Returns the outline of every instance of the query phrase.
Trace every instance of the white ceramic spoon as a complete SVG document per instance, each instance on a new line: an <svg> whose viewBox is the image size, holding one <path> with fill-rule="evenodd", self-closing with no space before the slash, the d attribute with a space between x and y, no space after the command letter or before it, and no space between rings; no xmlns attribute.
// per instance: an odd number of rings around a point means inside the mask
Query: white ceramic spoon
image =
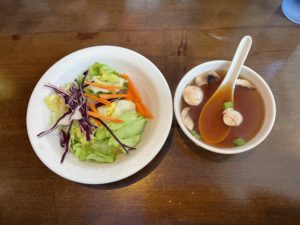
<svg viewBox="0 0 300 225"><path fill-rule="evenodd" d="M227 73L222 82L218 88L206 103L201 111L199 118L198 125L201 136L207 143L214 144L218 143L224 140L228 135L230 133L231 127L225 125L222 118L222 113L224 109L224 102L233 102L234 92L235 83L240 73L242 67L246 59L250 49L252 42L252 38L249 36L245 36L240 42L238 47L236 51L229 69Z"/></svg>

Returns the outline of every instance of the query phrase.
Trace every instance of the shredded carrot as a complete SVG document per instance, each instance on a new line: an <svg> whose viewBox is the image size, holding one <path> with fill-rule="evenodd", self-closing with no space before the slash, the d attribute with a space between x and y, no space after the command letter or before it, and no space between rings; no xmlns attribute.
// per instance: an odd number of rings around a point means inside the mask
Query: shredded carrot
<svg viewBox="0 0 300 225"><path fill-rule="evenodd" d="M147 118L152 119L153 119L153 115L144 104L144 103L140 101L139 103L138 101L138 106L139 104L140 108L142 108L142 112L141 115L142 115Z"/></svg>
<svg viewBox="0 0 300 225"><path fill-rule="evenodd" d="M143 109L139 103L139 102L134 103L136 104L136 109L139 114L144 115L144 113Z"/></svg>
<svg viewBox="0 0 300 225"><path fill-rule="evenodd" d="M97 97L93 95L87 94L86 93L84 94L83 95L95 101L102 103L106 105L110 105L111 103L111 102L105 99Z"/></svg>
<svg viewBox="0 0 300 225"><path fill-rule="evenodd" d="M124 79L129 80L129 79L128 75L124 74L120 74L120 77Z"/></svg>
<svg viewBox="0 0 300 225"><path fill-rule="evenodd" d="M130 91L129 89L126 94L126 97L123 99L133 101L134 97Z"/></svg>
<svg viewBox="0 0 300 225"><path fill-rule="evenodd" d="M112 117L109 117L101 115L97 113L95 113L91 111L87 111L87 114L92 117L99 118L97 119L105 120L110 122L121 123L125 121Z"/></svg>
<svg viewBox="0 0 300 225"><path fill-rule="evenodd" d="M131 80L128 78L128 88L131 92L134 97L135 95L135 99L136 98L140 101L141 101L141 97L138 91Z"/></svg>
<svg viewBox="0 0 300 225"><path fill-rule="evenodd" d="M127 96L123 99L133 101L134 98L128 86L127 92ZM124 74L120 74L120 77L128 81L129 81L129 79L128 75Z"/></svg>
<svg viewBox="0 0 300 225"><path fill-rule="evenodd" d="M150 111L145 105L143 102L141 97L137 89L134 85L132 81L130 79L128 75L122 74L120 76L128 81L128 86L127 97L124 99L130 100L135 102L137 110L141 115L147 118L153 119L153 115Z"/></svg>
<svg viewBox="0 0 300 225"><path fill-rule="evenodd" d="M108 90L112 92L116 92L120 90L121 89L123 88L120 86L116 86L106 85L98 83L85 81L84 84L90 85L95 87L102 88Z"/></svg>
<svg viewBox="0 0 300 225"><path fill-rule="evenodd" d="M92 111L92 112L97 113L97 110L95 106L92 102L90 102L88 103ZM98 121L92 118L89 118L92 122L98 126L98 127L101 126L101 123Z"/></svg>
<svg viewBox="0 0 300 225"><path fill-rule="evenodd" d="M108 99L119 98L123 98L127 97L127 94L101 94L98 96L104 99Z"/></svg>
<svg viewBox="0 0 300 225"><path fill-rule="evenodd" d="M92 112L97 113L97 109L96 108L92 102L90 102L88 103L92 111Z"/></svg>

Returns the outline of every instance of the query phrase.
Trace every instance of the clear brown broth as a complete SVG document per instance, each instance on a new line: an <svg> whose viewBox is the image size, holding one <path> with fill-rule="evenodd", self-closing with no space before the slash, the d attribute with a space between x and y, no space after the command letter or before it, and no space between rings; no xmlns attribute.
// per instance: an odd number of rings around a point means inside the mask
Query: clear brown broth
<svg viewBox="0 0 300 225"><path fill-rule="evenodd" d="M230 132L228 136L222 142L212 145L220 147L231 147L235 146L233 143L234 139L239 138L243 138L247 142L251 140L259 131L263 123L265 115L265 111L263 101L261 96L259 92L255 89L250 89L236 85L234 93L234 108L242 114L244 119L242 123L239 127L232 127ZM199 133L198 125L198 121L200 113L203 107L212 94L213 94L218 87L222 81L227 71L216 71L221 77L221 79L212 83L207 85L203 85L201 88L204 94L203 100L200 105L196 106L189 106L182 98L182 108L187 107L191 108L190 115L193 120L195 125L193 129Z"/></svg>

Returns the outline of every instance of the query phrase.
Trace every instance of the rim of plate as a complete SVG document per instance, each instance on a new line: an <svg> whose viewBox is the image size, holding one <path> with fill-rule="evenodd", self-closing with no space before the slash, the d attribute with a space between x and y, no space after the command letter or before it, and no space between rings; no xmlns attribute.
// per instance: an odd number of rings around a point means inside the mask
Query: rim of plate
<svg viewBox="0 0 300 225"><path fill-rule="evenodd" d="M173 108L172 95L168 84L165 78L161 72L156 65L147 58L141 54L135 51L122 47L118 46L106 45L100 46L94 46L78 50L67 55L60 59L56 62L44 73L35 86L30 97L27 108L26 119L27 133L32 147L34 151L38 157L43 163L47 167L53 172L58 175L71 181L80 183L85 184L105 184L115 182L126 178L131 176L136 173L142 169L151 162L160 151L165 143L170 132L173 118ZM124 54L128 54L138 60L142 60L142 61L153 69L155 73L159 78L159 83L163 86L165 92L164 100L166 100L165 106L165 110L168 110L169 112L164 118L164 131L159 134L160 139L155 143L155 147L147 156L143 162L140 162L134 165L134 168L132 168L126 172L120 173L113 177L108 178L104 180L91 180L87 178L83 179L70 174L65 171L57 167L61 165L58 160L57 165L48 163L40 152L36 143L37 137L32 131L32 125L30 122L32 116L34 116L33 112L34 102L38 93L37 89L45 83L50 76L56 68L70 61L80 57L80 55L89 53L88 52L97 50L97 54L101 54L101 51L119 51ZM94 62L90 62L91 65Z"/></svg>

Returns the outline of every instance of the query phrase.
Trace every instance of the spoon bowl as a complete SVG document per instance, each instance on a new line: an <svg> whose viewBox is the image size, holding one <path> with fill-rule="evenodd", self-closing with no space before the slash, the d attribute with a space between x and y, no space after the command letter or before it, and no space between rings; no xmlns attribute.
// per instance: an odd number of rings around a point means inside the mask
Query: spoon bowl
<svg viewBox="0 0 300 225"><path fill-rule="evenodd" d="M223 106L225 102L233 102L234 91L235 83L241 71L243 65L246 59L250 49L252 42L252 38L249 36L245 36L240 42L232 61L229 69L225 77L222 82L218 88L204 106L200 114L198 124L199 130L203 138L206 142L210 144L214 144L218 143L222 141L227 137L231 130L231 127L224 124L222 117Z"/></svg>

